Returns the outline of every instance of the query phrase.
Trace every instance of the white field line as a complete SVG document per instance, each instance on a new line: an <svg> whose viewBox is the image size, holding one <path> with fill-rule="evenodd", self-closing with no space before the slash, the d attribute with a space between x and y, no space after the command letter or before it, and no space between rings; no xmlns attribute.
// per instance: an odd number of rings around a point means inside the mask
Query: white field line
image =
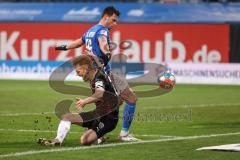
<svg viewBox="0 0 240 160"><path fill-rule="evenodd" d="M56 131L44 130L33 130L19 129L0 129L0 131L9 132L36 132L51 133L56 133ZM70 132L73 133L80 133L78 132Z"/></svg>
<svg viewBox="0 0 240 160"><path fill-rule="evenodd" d="M240 135L240 132L236 132L236 133L215 134L207 135L194 136L182 137L171 138L163 139L149 140L133 142L115 143L106 144L100 145L87 146L69 147L59 148L40 150L35 150L23 152L19 152L13 153L8 154L0 155L0 158L10 157L14 157L30 155L34 155L44 153L62 152L69 151L88 150L88 149L101 148L114 147L128 145L140 144L151 143L155 143L172 141L187 140L191 140L205 138L218 137L225 136Z"/></svg>
<svg viewBox="0 0 240 160"><path fill-rule="evenodd" d="M39 115L54 114L54 112L42 112L40 113L0 113L0 116L26 116Z"/></svg>
<svg viewBox="0 0 240 160"><path fill-rule="evenodd" d="M0 129L0 132L25 132L40 133L56 133L56 131L44 130L36 130L20 129ZM158 137L165 138L169 138L178 137L176 136L165 135L157 134L134 134L134 136L145 137ZM68 133L73 134L79 134L82 132L71 131ZM109 133L108 135L114 135L110 133Z"/></svg>
<svg viewBox="0 0 240 160"><path fill-rule="evenodd" d="M165 105L163 106L159 105L153 106L140 107L138 108L144 110L151 109L155 109L170 108L197 108L212 107L217 107L215 106L223 107L228 106L226 107L236 106L240 106L240 103L222 103L220 104L193 104L177 105L168 105L170 106Z"/></svg>
<svg viewBox="0 0 240 160"><path fill-rule="evenodd" d="M221 104L195 104L191 105L193 104L177 105L171 105L167 106L167 105L162 106L160 105L153 106L141 107L137 107L141 110L154 109L171 108L192 108L211 107L220 106L218 107L231 106L229 107L234 106L240 106L240 103L223 103ZM38 115L55 114L54 112L50 112L34 113L6 113L0 112L0 116L25 116Z"/></svg>
<svg viewBox="0 0 240 160"><path fill-rule="evenodd" d="M154 134L133 134L134 136L139 137L159 137L166 138L170 138L181 137L179 136L174 136L168 135Z"/></svg>

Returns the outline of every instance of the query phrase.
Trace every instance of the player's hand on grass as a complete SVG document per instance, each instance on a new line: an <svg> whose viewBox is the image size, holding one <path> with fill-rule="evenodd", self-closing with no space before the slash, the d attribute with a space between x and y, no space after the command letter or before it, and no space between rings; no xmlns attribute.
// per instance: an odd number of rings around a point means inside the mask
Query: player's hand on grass
<svg viewBox="0 0 240 160"><path fill-rule="evenodd" d="M79 111L82 111L83 107L86 105L84 101L85 100L79 99L81 98L77 98L76 107Z"/></svg>

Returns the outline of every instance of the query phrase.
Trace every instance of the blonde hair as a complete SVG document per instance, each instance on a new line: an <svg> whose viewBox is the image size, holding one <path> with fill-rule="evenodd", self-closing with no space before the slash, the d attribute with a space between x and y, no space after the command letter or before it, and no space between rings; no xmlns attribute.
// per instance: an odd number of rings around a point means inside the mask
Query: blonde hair
<svg viewBox="0 0 240 160"><path fill-rule="evenodd" d="M87 65L89 70L95 70L93 63L93 62L89 56L85 55L82 55L75 57L72 59L72 63L75 68L78 64L80 66Z"/></svg>

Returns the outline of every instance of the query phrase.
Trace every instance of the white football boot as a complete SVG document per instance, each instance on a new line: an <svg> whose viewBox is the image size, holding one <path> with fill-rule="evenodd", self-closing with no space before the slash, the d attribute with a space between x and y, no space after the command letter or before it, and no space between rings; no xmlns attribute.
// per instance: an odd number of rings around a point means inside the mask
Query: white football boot
<svg viewBox="0 0 240 160"><path fill-rule="evenodd" d="M128 142L139 141L141 140L135 137L134 136L133 134L129 134L129 133L130 132L126 131L121 130L121 131L118 138L119 138L120 141Z"/></svg>

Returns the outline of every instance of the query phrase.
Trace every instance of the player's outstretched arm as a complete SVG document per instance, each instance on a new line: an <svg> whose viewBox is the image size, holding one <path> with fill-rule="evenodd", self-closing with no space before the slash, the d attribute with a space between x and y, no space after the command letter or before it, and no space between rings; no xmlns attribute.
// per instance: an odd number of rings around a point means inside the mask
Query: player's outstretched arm
<svg viewBox="0 0 240 160"><path fill-rule="evenodd" d="M103 36L100 36L98 39L99 44L101 51L105 54L107 59L103 61L105 62L103 63L107 63L105 65L109 62L107 61L110 61L111 57L110 47L107 41L107 37Z"/></svg>
<svg viewBox="0 0 240 160"><path fill-rule="evenodd" d="M80 47L84 44L82 40L82 38L78 39L77 39L73 41L66 45L55 46L55 50L65 50L74 49Z"/></svg>
<svg viewBox="0 0 240 160"><path fill-rule="evenodd" d="M86 104L90 104L98 101L102 98L105 91L104 88L100 87L98 87L95 89L95 93L89 97L88 97L84 99L78 99L78 101L76 102L76 106L79 110L79 108L83 108Z"/></svg>

